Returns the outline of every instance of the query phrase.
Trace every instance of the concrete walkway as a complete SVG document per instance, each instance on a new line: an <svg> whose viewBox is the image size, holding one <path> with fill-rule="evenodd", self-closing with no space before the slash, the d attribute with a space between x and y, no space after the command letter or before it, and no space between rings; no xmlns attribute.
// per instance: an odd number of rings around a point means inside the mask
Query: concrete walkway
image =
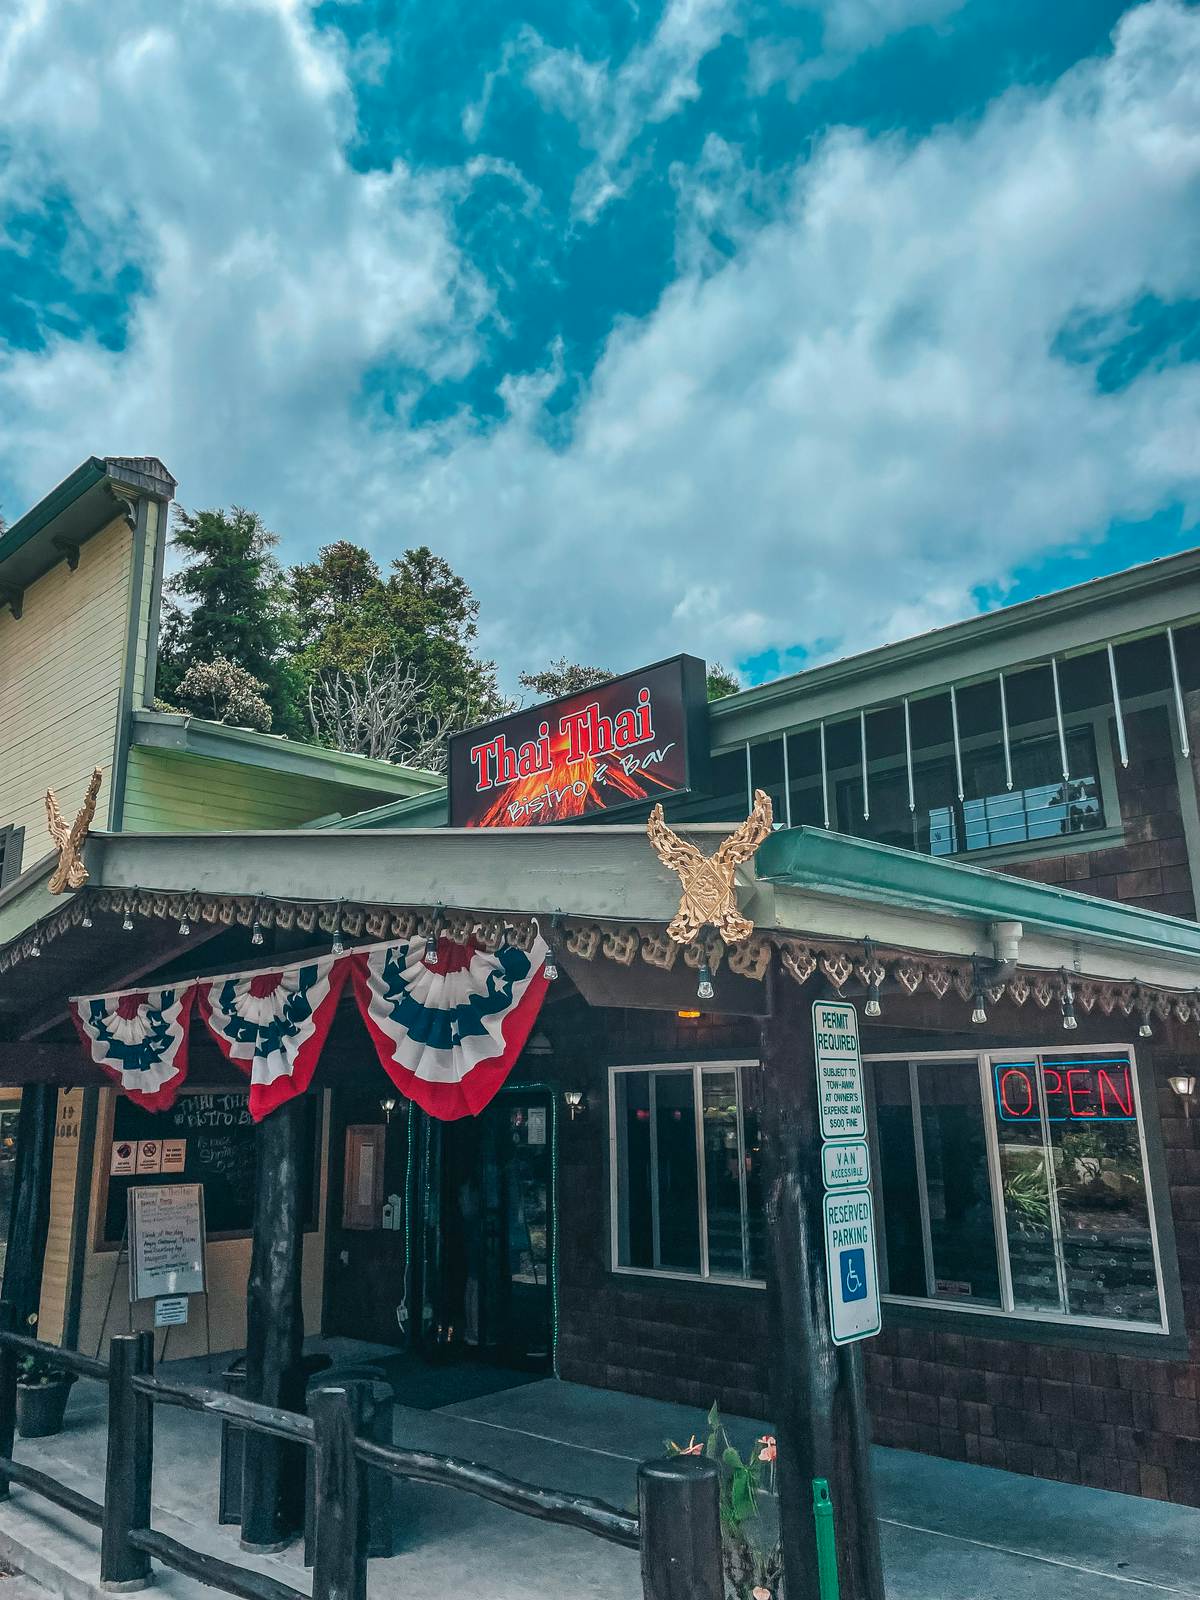
<svg viewBox="0 0 1200 1600"><path fill-rule="evenodd" d="M1098 1600L1155 1600L1169 1596L1200 1597L1200 1512L881 1448L876 1457L888 1600ZM632 1506L637 1461L662 1452L664 1438L685 1439L704 1422L690 1409L547 1380L431 1411L404 1407L397 1410L396 1441L475 1459L531 1481ZM401 1484L395 1497L401 1554L370 1565L373 1595L466 1595L488 1600L636 1600L640 1593L636 1555L567 1529L547 1527L452 1490ZM248 1558L237 1547L236 1530L215 1525L218 1425L209 1419L162 1406L156 1410L155 1525L189 1544L267 1571L304 1590L310 1586L298 1543L277 1557ZM97 1597L98 1533L24 1490L15 1487L10 1502L0 1505L0 1554L47 1588L72 1600ZM18 1456L99 1498L105 1443L103 1391L82 1381L73 1393L66 1432L49 1440L20 1442ZM199 1600L200 1586L156 1567L157 1587L177 1600ZM766 1428L763 1423L731 1418L731 1434L742 1447Z"/></svg>

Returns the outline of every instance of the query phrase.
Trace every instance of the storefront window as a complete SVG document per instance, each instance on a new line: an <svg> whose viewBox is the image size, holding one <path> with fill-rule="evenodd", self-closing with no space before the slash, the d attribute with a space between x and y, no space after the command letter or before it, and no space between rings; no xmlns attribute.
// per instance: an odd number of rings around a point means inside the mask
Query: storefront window
<svg viewBox="0 0 1200 1600"><path fill-rule="evenodd" d="M916 766L913 776L913 808L910 812L907 771L903 766L870 772L870 817L863 818L861 777L850 777L837 784L838 827L844 832L937 856L1047 840L1104 827L1095 740L1090 726L1070 729L1066 736L1070 781L1062 779L1062 755L1056 735L1013 741L1010 748L1013 787L1008 787L1003 748L999 743L961 750L964 801L957 800L958 777L952 752Z"/></svg>
<svg viewBox="0 0 1200 1600"><path fill-rule="evenodd" d="M613 1169L614 1262L621 1269L757 1282L763 1278L764 1226L756 1117L743 1103L738 1063L613 1070L615 1157Z"/></svg>
<svg viewBox="0 0 1200 1600"><path fill-rule="evenodd" d="M1161 1299L1133 1063L1128 1050L1114 1049L870 1063L887 1292L894 1297L935 1300L1025 1315L1162 1327Z"/></svg>

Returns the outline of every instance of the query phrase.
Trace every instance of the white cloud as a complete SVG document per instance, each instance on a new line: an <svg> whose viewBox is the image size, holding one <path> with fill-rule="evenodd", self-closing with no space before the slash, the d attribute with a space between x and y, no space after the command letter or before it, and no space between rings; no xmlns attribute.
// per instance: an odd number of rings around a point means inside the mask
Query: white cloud
<svg viewBox="0 0 1200 1600"><path fill-rule="evenodd" d="M1148 372L1119 394L1098 394L1091 371L1052 354L1055 333L1077 311L1120 309L1150 290L1167 299L1200 291L1200 12L1157 0L1125 16L1111 55L1083 65L1047 92L1013 92L968 129L944 128L915 143L834 133L794 175L763 226L741 154L711 145L696 178L676 177L691 228L720 226L739 246L726 265L700 250L651 316L617 327L579 405L570 442L552 449L545 410L563 357L504 385L508 419L487 434L468 415L422 430L362 402L362 373L383 362L439 374L468 371L490 303L446 226L446 198L472 174L354 173L339 153L353 121L342 59L294 6L192 5L186 35L165 31L154 0L122 0L120 28L110 8L32 4L0 64L0 132L23 154L0 182L23 192L57 174L108 248L137 252L150 279L122 353L60 339L42 353L0 355L0 431L9 475L34 499L91 451L160 454L180 479L185 504L250 503L304 555L334 536L358 538L385 558L422 539L447 556L480 593L486 642L510 673L560 654L622 667L687 648L726 661L771 648L857 649L971 612L975 593L1046 551L1097 538L1112 517L1135 517L1197 492L1200 366Z"/></svg>

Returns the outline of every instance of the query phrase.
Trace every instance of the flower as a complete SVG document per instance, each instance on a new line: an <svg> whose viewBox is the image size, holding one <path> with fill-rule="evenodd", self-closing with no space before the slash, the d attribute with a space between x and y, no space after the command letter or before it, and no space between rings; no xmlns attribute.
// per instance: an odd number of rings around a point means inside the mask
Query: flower
<svg viewBox="0 0 1200 1600"><path fill-rule="evenodd" d="M770 1463L775 1461L777 1457L777 1446L775 1436L763 1436L757 1441L758 1447L758 1457L760 1461ZM770 1600L769 1593L766 1600Z"/></svg>
<svg viewBox="0 0 1200 1600"><path fill-rule="evenodd" d="M703 1452L703 1447L693 1434L688 1445L680 1450L679 1453L684 1456L700 1456Z"/></svg>

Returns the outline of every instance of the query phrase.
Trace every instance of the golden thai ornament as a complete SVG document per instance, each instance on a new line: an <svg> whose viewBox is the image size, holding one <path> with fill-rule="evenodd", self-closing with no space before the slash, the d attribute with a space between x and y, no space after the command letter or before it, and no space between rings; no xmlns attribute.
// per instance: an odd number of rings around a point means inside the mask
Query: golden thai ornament
<svg viewBox="0 0 1200 1600"><path fill-rule="evenodd" d="M763 790L755 790L753 807L747 818L725 838L712 856L706 856L694 845L680 838L665 822L661 804L655 804L647 824L648 839L664 864L679 876L683 890L679 910L666 929L670 938L680 944L691 944L703 928L711 925L728 944L743 942L753 932L753 923L738 911L733 880L737 866L750 859L772 830L773 814L770 796Z"/></svg>
<svg viewBox="0 0 1200 1600"><path fill-rule="evenodd" d="M96 767L89 782L83 803L73 823L68 827L53 790L48 789L45 798L48 828L52 840L59 853L59 863L47 884L48 893L59 894L66 889L77 890L87 881L89 875L82 859L81 852L94 815L97 796L102 780L102 770Z"/></svg>

